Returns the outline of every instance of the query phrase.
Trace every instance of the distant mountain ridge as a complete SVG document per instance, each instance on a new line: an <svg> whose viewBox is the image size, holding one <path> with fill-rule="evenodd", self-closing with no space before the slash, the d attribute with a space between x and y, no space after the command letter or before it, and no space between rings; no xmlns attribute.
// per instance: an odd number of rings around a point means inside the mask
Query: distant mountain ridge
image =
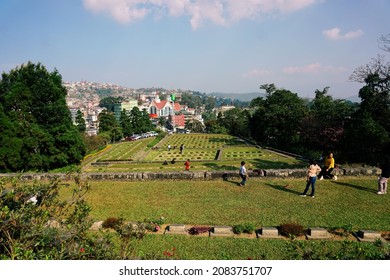
<svg viewBox="0 0 390 280"><path fill-rule="evenodd" d="M237 100L245 102L249 102L258 97L262 97L265 98L267 94L255 92L245 93L227 93L217 92L213 92L206 95L213 96L228 99ZM340 99L344 99L351 102L356 103L360 103L361 99L356 95L357 96L351 96L346 98L334 97L333 96L333 100Z"/></svg>
<svg viewBox="0 0 390 280"><path fill-rule="evenodd" d="M218 97L222 98L235 100L235 99L240 101L249 102L258 97L263 97L263 99L266 95L262 93L255 92L247 93L227 93L217 92L213 92L206 95Z"/></svg>

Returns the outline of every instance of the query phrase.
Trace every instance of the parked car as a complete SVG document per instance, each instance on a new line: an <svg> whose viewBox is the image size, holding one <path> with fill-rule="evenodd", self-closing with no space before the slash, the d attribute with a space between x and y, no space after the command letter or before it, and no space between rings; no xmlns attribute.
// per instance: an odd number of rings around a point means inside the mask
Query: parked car
<svg viewBox="0 0 390 280"><path fill-rule="evenodd" d="M139 135L131 135L133 136L127 137L124 139L127 141L134 141L139 139L142 137Z"/></svg>

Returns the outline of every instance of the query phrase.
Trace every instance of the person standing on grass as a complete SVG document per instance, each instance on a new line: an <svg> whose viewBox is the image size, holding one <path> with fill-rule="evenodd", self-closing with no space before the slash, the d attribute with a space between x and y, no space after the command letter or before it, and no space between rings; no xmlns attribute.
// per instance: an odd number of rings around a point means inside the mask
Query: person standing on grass
<svg viewBox="0 0 390 280"><path fill-rule="evenodd" d="M245 165L245 161L243 161L242 160L241 165L239 172L239 176L240 176L242 180L240 184L238 185L241 186L245 186L248 175L247 172Z"/></svg>
<svg viewBox="0 0 390 280"><path fill-rule="evenodd" d="M310 164L308 169L307 170L307 177L306 181L307 183L304 192L299 196L306 197L306 193L308 192L310 185L311 187L311 194L308 196L312 196L310 197L314 198L315 190L315 185L317 177L317 173L321 171L321 169L317 164L315 160L310 160Z"/></svg>
<svg viewBox="0 0 390 280"><path fill-rule="evenodd" d="M390 176L390 162L389 158L386 158L384 162L380 167L382 171L381 170L381 174L378 179L378 191L377 193L378 195L387 194L387 185L388 179Z"/></svg>
<svg viewBox="0 0 390 280"><path fill-rule="evenodd" d="M172 145L168 144L168 153L171 149L171 146Z"/></svg>
<svg viewBox="0 0 390 280"><path fill-rule="evenodd" d="M320 180L327 179L332 179L337 180L337 176L330 173L333 171L333 170L335 166L335 161L332 152L329 152L325 159L324 164L324 166L321 171L319 175Z"/></svg>
<svg viewBox="0 0 390 280"><path fill-rule="evenodd" d="M187 160L184 165L185 165L185 170L188 171L190 170L190 159L187 159Z"/></svg>

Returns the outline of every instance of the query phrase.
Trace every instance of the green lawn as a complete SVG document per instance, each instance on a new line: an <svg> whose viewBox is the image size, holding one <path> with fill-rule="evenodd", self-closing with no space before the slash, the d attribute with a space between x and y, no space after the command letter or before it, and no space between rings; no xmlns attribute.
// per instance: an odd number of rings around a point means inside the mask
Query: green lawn
<svg viewBox="0 0 390 280"><path fill-rule="evenodd" d="M241 189L234 181L145 181L135 182L113 181L91 181L92 188L86 198L92 209L91 215L94 220L104 220L110 217L122 217L126 220L135 222L165 217L165 224L176 224L216 226L230 226L251 223L258 228L269 226L274 227L291 222L300 224L306 228L313 227L348 229L354 231L363 230L390 231L390 195L376 195L377 178L372 178L345 177L335 181L318 181L315 199L308 197L303 198L298 195L304 189L305 179L266 179L250 178L247 187ZM142 259L225 260L252 259L286 260L315 259L390 259L390 244L379 244L367 242L354 242L347 238L339 240L297 240L225 237L214 237L179 235L149 234L143 239L131 241L132 258ZM70 195L69 188L62 195Z"/></svg>
<svg viewBox="0 0 390 280"><path fill-rule="evenodd" d="M316 198L299 197L305 186L305 179L282 179L250 178L246 188L237 187L238 179L230 181L129 181L91 181L92 188L86 198L92 208L91 216L95 221L104 220L110 217L122 217L127 221L142 221L163 216L166 224L184 224L188 225L229 226L250 223L258 227L275 227L288 222L297 223L305 227L346 228L356 231L363 230L390 231L390 195L380 196L376 194L377 186L377 177L340 177L338 181L317 181ZM131 172L154 171L184 171L183 161L191 158L191 168L195 171L218 170L238 170L241 161L245 160L248 169L268 169L303 168L308 164L300 159L279 154L250 145L237 138L227 135L177 134L165 137L151 149L146 147L151 140L147 139L113 145L104 151L88 158L83 167L83 172ZM247 259L390 259L389 247L363 242L319 240L284 240L236 238L201 237L174 235L148 234L142 241L136 240L132 241L133 257L139 259ZM111 163L103 166L92 165L88 163L107 160ZM179 155L179 147L183 143L185 147L184 153ZM65 189L63 195L68 197L71 193L70 189ZM169 163L172 158L178 161L174 164ZM169 143L172 148L170 152L166 147ZM168 258L164 252L172 252ZM119 162L127 159L133 162ZM168 161L168 165L163 165L164 160Z"/></svg>
<svg viewBox="0 0 390 280"><path fill-rule="evenodd" d="M87 198L92 207L92 216L97 220L103 220L109 217L123 217L129 221L137 221L164 216L167 223L210 225L234 225L249 222L259 227L268 226L276 226L288 222L295 222L307 227L322 227L329 228L350 225L356 230L366 229L377 230L390 230L390 196L382 196L376 195L376 178L356 178L351 177L340 179L336 181L317 181L317 190L315 199L309 197L303 198L297 195L303 191L305 183L304 179L260 179L250 178L247 187L241 188L233 181L147 181L140 182L106 181L91 182L93 190L88 194ZM288 184L288 188L283 187Z"/></svg>
<svg viewBox="0 0 390 280"><path fill-rule="evenodd" d="M239 164L242 160L246 161L248 169L283 168L302 168L307 164L300 159L283 155L267 150L252 145L239 138L222 134L175 134L167 136L158 143L153 142L154 138L150 138L129 142L123 142L114 144L103 151L94 155L88 156L82 165L84 172L126 172L153 171L177 171L182 170L182 165L188 158L192 163L192 169L196 171L219 170L230 170L239 168ZM102 165L90 165L95 162L105 162L108 164ZM183 143L184 149L181 154L179 147ZM156 143L153 148L146 147L152 143ZM175 158L176 164L169 164ZM168 161L169 165L163 165L164 161ZM168 144L172 146L168 151Z"/></svg>

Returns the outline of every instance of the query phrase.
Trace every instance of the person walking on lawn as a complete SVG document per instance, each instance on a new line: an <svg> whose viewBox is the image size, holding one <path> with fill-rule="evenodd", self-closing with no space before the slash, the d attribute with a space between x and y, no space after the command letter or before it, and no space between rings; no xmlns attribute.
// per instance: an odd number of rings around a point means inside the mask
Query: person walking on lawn
<svg viewBox="0 0 390 280"><path fill-rule="evenodd" d="M306 197L306 193L308 192L310 185L311 187L311 194L308 196L312 196L310 197L314 198L315 190L315 185L317 177L317 173L321 171L321 169L317 164L315 160L310 160L310 164L308 169L307 170L307 177L306 181L307 183L304 192L299 196Z"/></svg>
<svg viewBox="0 0 390 280"><path fill-rule="evenodd" d="M184 165L185 165L185 170L188 171L190 170L190 159L187 159L187 160Z"/></svg>
<svg viewBox="0 0 390 280"><path fill-rule="evenodd" d="M238 185L244 187L245 186L247 179L248 176L247 171L245 165L245 161L243 161L242 160L241 165L239 172L239 176L240 176L242 180L240 184Z"/></svg>

